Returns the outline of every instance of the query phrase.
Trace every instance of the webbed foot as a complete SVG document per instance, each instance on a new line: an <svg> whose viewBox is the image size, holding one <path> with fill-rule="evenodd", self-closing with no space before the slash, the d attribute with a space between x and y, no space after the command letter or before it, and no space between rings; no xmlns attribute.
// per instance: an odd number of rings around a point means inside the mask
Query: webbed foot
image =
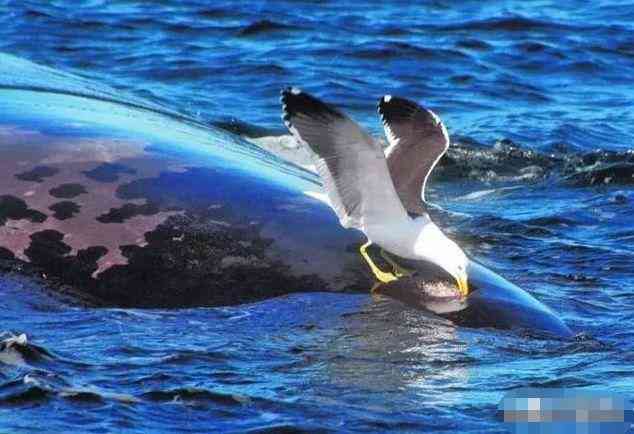
<svg viewBox="0 0 634 434"><path fill-rule="evenodd" d="M398 279L393 273L385 272L379 269L374 262L369 256L367 252L367 248L373 243L369 241L361 247L359 251L368 264L370 268L378 280L383 283L388 283ZM375 289L373 287L373 292Z"/></svg>
<svg viewBox="0 0 634 434"><path fill-rule="evenodd" d="M414 272L414 271L401 266L397 263L382 249L381 249L380 253L383 259L391 265L393 269L393 273L397 278L411 276Z"/></svg>

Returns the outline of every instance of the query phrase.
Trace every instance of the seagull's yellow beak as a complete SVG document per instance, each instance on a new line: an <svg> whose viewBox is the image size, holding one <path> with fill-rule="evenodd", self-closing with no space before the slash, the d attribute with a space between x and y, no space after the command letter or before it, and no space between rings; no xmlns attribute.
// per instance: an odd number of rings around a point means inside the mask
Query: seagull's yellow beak
<svg viewBox="0 0 634 434"><path fill-rule="evenodd" d="M466 297L469 293L469 288L466 273L457 277L457 281L459 289L460 292L463 297Z"/></svg>

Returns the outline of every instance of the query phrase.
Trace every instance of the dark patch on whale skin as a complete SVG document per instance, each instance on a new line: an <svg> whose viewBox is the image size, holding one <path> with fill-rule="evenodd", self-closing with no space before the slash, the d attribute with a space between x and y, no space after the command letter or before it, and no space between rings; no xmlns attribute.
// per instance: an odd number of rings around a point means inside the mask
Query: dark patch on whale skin
<svg viewBox="0 0 634 434"><path fill-rule="evenodd" d="M15 259L15 255L10 250L3 247L0 247L0 260L13 260Z"/></svg>
<svg viewBox="0 0 634 434"><path fill-rule="evenodd" d="M80 206L74 202L70 201L63 201L53 204L48 208L54 212L53 217L59 220L65 220L71 218L76 214L80 212Z"/></svg>
<svg viewBox="0 0 634 434"><path fill-rule="evenodd" d="M103 246L92 246L85 249L79 250L75 258L70 258L77 268L82 272L84 272L86 276L90 276L98 269L97 261L108 252L107 248Z"/></svg>
<svg viewBox="0 0 634 434"><path fill-rule="evenodd" d="M58 231L49 229L34 233L30 237L32 241L30 246L25 251L26 256L30 258L33 263L41 262L41 258L63 256L67 254L72 250L71 247L63 243L64 234Z"/></svg>
<svg viewBox="0 0 634 434"><path fill-rule="evenodd" d="M43 182L44 178L51 177L57 174L60 170L56 168L45 166L37 166L29 171L20 173L14 176L18 179L24 181L38 182L39 183Z"/></svg>
<svg viewBox="0 0 634 434"><path fill-rule="evenodd" d="M31 262L23 265L36 275L43 275L48 283L92 306L158 308L233 305L256 301L296 292L321 291L329 285L315 274L293 277L288 266L278 260L266 257L273 240L260 237L257 225L235 222L229 227L212 222L234 213L226 209L213 209L206 214L172 216L155 230L146 233L147 246L130 245L122 247L122 252L130 261L125 265L116 265L99 274L96 279L91 277L98 267L96 262L108 252L105 247L95 246L79 251L76 256L69 255L71 248L63 242L64 234L54 230L45 230L31 235L31 245L24 251ZM15 262L9 255L8 260Z"/></svg>
<svg viewBox="0 0 634 434"><path fill-rule="evenodd" d="M82 194L88 193L83 185L78 183L68 183L66 184L62 184L56 187L49 190L49 194L54 197L59 198L68 199L76 197Z"/></svg>
<svg viewBox="0 0 634 434"><path fill-rule="evenodd" d="M111 208L108 213L102 214L95 219L102 223L122 223L126 220L139 215L147 216L159 213L159 208L156 204L150 203L139 205L132 203L127 203L119 208Z"/></svg>
<svg viewBox="0 0 634 434"><path fill-rule="evenodd" d="M32 265L38 267L47 274L60 279L72 285L76 285L80 289L91 286L91 274L98 269L97 261L108 252L104 246L93 246L78 251L77 255L72 256L68 255L72 248L63 242L64 234L58 231L49 229L31 234L31 243L24 253L29 259Z"/></svg>
<svg viewBox="0 0 634 434"><path fill-rule="evenodd" d="M189 215L185 216L172 216L155 230L146 234L147 245L142 247L135 245L122 247L122 253L130 260L126 266L116 265L101 273L91 295L102 300L109 305L127 307L174 307L176 299L180 307L231 305L254 301L296 292L316 291L327 287L327 283L315 275L292 277L288 266L277 260L268 259L266 252L273 241L259 237L259 228L249 224L232 224L230 228L211 223L217 216Z"/></svg>
<svg viewBox="0 0 634 434"><path fill-rule="evenodd" d="M47 216L41 212L33 209L28 208L27 203L23 200L17 197L10 195L0 195L0 225L5 225L8 219L17 220L26 219L35 223L43 223L47 218Z"/></svg>
<svg viewBox="0 0 634 434"><path fill-rule="evenodd" d="M102 263L111 252L106 247L92 246L72 255L72 248L64 242L64 235L61 231L47 230L32 234L30 245L23 251L30 263L16 259L12 261L33 270L34 274L44 276L48 283L63 292L73 292L97 306L158 307L162 308L231 305L260 300L295 292L330 290L332 283L320 278L317 273L299 272L278 253L275 240L262 236L266 223L278 215L275 207L289 204L288 191L280 187L267 189L266 200L259 200L254 180L231 171L215 168L191 167L184 171L161 173L157 176L130 180L115 187L117 197L124 200L144 200L148 205L125 204L100 216L102 221L124 222L134 214L175 210L183 212L169 217L143 234L144 243L137 245L135 241L118 247L128 263L114 263L104 268ZM341 289L351 291L361 288L348 286ZM362 288L367 290L369 283Z"/></svg>
<svg viewBox="0 0 634 434"><path fill-rule="evenodd" d="M119 175L126 174L133 175L137 173L136 170L121 164L115 163L103 163L95 168L88 171L83 171L84 175L93 180L104 183L110 183L118 181L120 177Z"/></svg>

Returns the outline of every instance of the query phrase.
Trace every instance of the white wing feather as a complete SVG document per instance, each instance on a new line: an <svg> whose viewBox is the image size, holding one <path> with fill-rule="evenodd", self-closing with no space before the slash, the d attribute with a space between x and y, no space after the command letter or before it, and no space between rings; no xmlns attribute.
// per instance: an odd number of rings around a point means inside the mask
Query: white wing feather
<svg viewBox="0 0 634 434"><path fill-rule="evenodd" d="M386 224L409 218L395 190L383 151L379 145L353 121L344 114L302 91L293 88L282 91L283 118L290 131L298 141L312 151L316 169L322 180L332 206L344 227L355 228L365 232L369 226Z"/></svg>

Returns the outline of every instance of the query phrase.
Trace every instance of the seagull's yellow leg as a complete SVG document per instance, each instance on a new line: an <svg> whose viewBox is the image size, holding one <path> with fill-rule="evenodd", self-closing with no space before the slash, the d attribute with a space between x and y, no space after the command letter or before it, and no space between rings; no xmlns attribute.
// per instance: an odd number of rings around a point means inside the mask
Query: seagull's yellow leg
<svg viewBox="0 0 634 434"><path fill-rule="evenodd" d="M388 283L392 281L397 280L397 278L394 274L381 271L374 263L367 253L367 248L372 244L370 240L367 243L360 247L360 252L361 254L368 264L374 274L379 281L383 283Z"/></svg>
<svg viewBox="0 0 634 434"><path fill-rule="evenodd" d="M413 274L413 270L408 269L403 267L398 264L382 249L380 251L382 258L392 266L394 275L399 278Z"/></svg>

